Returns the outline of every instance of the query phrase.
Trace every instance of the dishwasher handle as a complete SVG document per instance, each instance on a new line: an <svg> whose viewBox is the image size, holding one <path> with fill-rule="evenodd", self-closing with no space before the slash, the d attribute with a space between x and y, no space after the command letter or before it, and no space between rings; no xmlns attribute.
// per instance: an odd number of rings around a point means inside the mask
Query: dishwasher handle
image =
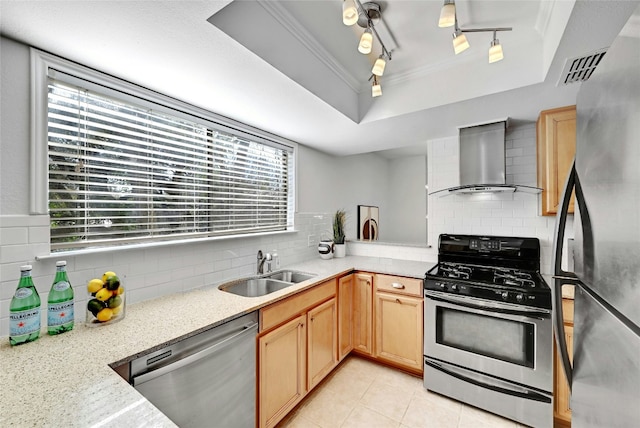
<svg viewBox="0 0 640 428"><path fill-rule="evenodd" d="M154 379L167 373L181 368L198 361L214 353L232 341L248 334L253 331L257 331L258 323L253 322L236 329L237 332L207 348L187 356L167 365L143 374L132 377L132 384L134 387Z"/></svg>

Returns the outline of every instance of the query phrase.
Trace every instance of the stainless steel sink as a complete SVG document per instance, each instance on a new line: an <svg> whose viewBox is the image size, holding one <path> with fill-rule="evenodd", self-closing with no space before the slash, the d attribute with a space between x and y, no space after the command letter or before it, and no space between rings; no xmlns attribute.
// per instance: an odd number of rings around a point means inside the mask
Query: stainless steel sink
<svg viewBox="0 0 640 428"><path fill-rule="evenodd" d="M246 297L256 297L263 296L293 285L293 282L287 282L266 278L255 278L251 279L247 279L231 282L233 283L226 284L219 287L220 290Z"/></svg>
<svg viewBox="0 0 640 428"><path fill-rule="evenodd" d="M315 274L311 274L302 272L287 270L281 270L283 271L278 271L267 275L267 277L273 279L293 283L298 283L312 278L316 276Z"/></svg>
<svg viewBox="0 0 640 428"><path fill-rule="evenodd" d="M282 270L259 277L247 278L237 280L226 283L218 287L222 291L223 291L246 297L260 297L278 291L316 276L315 274L310 274L296 271L286 270Z"/></svg>

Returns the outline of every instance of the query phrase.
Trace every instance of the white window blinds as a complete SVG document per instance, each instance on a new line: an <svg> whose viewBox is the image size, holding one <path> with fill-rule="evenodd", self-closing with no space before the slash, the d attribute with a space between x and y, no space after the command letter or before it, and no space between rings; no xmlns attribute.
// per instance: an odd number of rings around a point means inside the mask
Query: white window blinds
<svg viewBox="0 0 640 428"><path fill-rule="evenodd" d="M292 209L291 184L292 170L292 152L275 144L271 145L250 139L243 133L236 134L223 127L218 128L196 116L190 121L182 114L173 116L146 106L140 106L50 78L48 88L48 122L49 210L51 221L51 250L56 251L140 242L284 230L289 226Z"/></svg>

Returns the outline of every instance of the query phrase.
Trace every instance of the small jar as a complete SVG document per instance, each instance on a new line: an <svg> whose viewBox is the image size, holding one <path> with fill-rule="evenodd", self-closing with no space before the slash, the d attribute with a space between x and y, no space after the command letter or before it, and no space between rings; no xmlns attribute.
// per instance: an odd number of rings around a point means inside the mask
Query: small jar
<svg viewBox="0 0 640 428"><path fill-rule="evenodd" d="M88 285L88 290L89 294L86 306L86 325L89 327L94 327L111 324L121 320L125 317L126 309L126 303L125 290L119 279L116 275L110 275L102 280L98 279L91 280Z"/></svg>

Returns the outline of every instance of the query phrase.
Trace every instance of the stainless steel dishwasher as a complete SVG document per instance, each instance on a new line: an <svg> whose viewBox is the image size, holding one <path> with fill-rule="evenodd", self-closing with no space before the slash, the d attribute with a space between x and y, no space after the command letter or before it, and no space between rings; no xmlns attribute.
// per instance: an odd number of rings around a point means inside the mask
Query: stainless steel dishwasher
<svg viewBox="0 0 640 428"><path fill-rule="evenodd" d="M194 427L255 428L256 414L256 356L257 312L253 312L131 361L130 372L130 383L145 397L180 427Z"/></svg>

